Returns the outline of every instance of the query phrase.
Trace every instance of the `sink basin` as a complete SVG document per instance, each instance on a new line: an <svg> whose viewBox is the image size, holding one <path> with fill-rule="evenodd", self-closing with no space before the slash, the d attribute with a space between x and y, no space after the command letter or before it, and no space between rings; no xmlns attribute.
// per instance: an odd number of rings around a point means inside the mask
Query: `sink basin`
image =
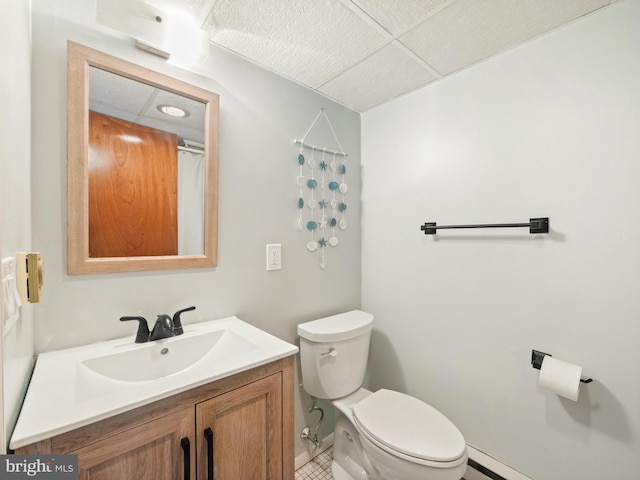
<svg viewBox="0 0 640 480"><path fill-rule="evenodd" d="M137 382L154 380L178 373L193 366L206 358L209 361L223 360L258 348L258 346L230 330L226 329L196 335L185 335L144 344L134 349L100 356L84 360L79 363L91 371L111 379L129 382Z"/></svg>
<svg viewBox="0 0 640 480"><path fill-rule="evenodd" d="M191 389L295 354L299 348L234 317L184 325L184 335L141 344L134 343L134 336L39 354L10 445L14 449L43 440Z"/></svg>

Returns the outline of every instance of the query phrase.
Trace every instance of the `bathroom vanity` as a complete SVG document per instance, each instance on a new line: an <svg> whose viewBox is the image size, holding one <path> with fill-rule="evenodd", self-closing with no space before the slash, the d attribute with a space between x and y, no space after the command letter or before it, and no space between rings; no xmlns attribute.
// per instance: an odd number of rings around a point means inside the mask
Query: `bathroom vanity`
<svg viewBox="0 0 640 480"><path fill-rule="evenodd" d="M180 479L294 479L293 424L293 355L298 351L296 347L273 337L233 317L208 323L223 331L222 338L229 333L239 336L256 347L232 358L209 363L207 358L216 347L210 348L207 354L182 371L151 380L114 380L87 368L87 361L107 355L118 355L109 362L117 362L121 355L131 355L150 347L145 356L153 355L153 348L175 350L170 339L143 347L111 342L107 352L86 354L86 348L72 349L65 357L74 357L69 379L86 377L94 384L107 383L116 390L108 393L103 389L96 390L97 394L79 390L77 385L68 384L68 406L59 405L58 400L65 395L55 391L34 403L39 386L33 383L43 380L47 389L52 387L41 376L47 373L46 363L57 363L45 354L39 359L11 445L17 454L78 454L80 480L121 479L175 480ZM204 323L202 328L189 326L192 339L213 333ZM150 397L149 388L155 384L162 385L162 393ZM132 403L133 391L146 392L144 398ZM102 413L86 404L104 405ZM53 422L47 420L45 413L59 418ZM187 341L189 348L194 349L195 342ZM107 373L116 377L117 369ZM113 402L117 397L124 406ZM54 352L49 356L56 357L61 352ZM170 384L181 385L168 390ZM224 340L218 340L215 345L222 345ZM233 373L223 374L222 369ZM192 374L191 380L183 381Z"/></svg>

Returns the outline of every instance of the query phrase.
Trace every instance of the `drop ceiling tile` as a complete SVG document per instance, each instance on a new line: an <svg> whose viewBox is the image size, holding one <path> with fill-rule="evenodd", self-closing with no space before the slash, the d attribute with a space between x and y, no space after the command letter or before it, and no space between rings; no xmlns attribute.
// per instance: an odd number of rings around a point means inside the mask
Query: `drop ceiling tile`
<svg viewBox="0 0 640 480"><path fill-rule="evenodd" d="M133 122L144 109L156 90L154 87L92 66L89 70L90 109L97 112L114 116Z"/></svg>
<svg viewBox="0 0 640 480"><path fill-rule="evenodd" d="M459 0L398 39L440 74L445 75L512 48L588 13L609 4L611 0Z"/></svg>
<svg viewBox="0 0 640 480"><path fill-rule="evenodd" d="M281 74L313 88L370 52L383 45L385 37L337 0L274 0L270 1L258 0L217 0L206 27L212 41Z"/></svg>
<svg viewBox="0 0 640 480"><path fill-rule="evenodd" d="M399 96L434 80L433 76L392 43L319 88L319 91L330 97L359 111L363 111Z"/></svg>
<svg viewBox="0 0 640 480"><path fill-rule="evenodd" d="M420 19L432 14L449 4L453 3L456 0L353 0L353 3L360 7L364 11L372 18L389 32L394 35L404 31Z"/></svg>
<svg viewBox="0 0 640 480"><path fill-rule="evenodd" d="M93 67L91 67L89 77L89 110L165 131L176 133L179 137L204 142L203 130L205 107L203 103L165 90ZM177 106L188 112L188 116L184 118L171 118L160 113L156 107L163 104Z"/></svg>

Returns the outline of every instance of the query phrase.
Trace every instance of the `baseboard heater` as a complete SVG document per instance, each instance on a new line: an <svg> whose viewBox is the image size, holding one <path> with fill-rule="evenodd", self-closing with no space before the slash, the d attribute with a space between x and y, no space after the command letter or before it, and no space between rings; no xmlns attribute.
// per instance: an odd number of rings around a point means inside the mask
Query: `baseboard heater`
<svg viewBox="0 0 640 480"><path fill-rule="evenodd" d="M488 468L471 459L468 459L468 465L479 472L493 480L507 480L506 478L494 472Z"/></svg>

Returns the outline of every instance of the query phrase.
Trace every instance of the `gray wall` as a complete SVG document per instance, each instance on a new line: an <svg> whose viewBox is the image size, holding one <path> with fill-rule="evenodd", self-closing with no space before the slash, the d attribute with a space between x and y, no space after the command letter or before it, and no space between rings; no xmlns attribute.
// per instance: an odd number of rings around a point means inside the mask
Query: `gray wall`
<svg viewBox="0 0 640 480"><path fill-rule="evenodd" d="M617 4L534 41L363 115L363 281L362 307L376 314L376 328L372 344L371 385L404 390L434 405L458 425L468 443L535 479L564 480L638 479L640 474L640 348L640 296L636 293L640 282L640 119L640 2L633 0ZM584 373L596 381L583 388L577 403L537 388L538 372L529 366L532 348L584 366ZM538 239L521 230L444 231L439 240L422 235L420 224L432 220L442 225L460 223L521 222L537 216L550 216L552 233Z"/></svg>
<svg viewBox="0 0 640 480"><path fill-rule="evenodd" d="M168 65L163 60L135 49L132 40L95 23L95 6L92 2L33 0L33 245L42 252L46 276L42 302L35 307L36 351L41 352L130 335L133 341L134 328L117 320L124 314L150 317L191 305L198 306L196 311L185 316L185 324L233 315L292 343L297 342L296 327L298 323L360 306L360 115L302 87L259 68L230 53L212 46L207 61L189 71ZM219 265L215 268L142 273L71 276L66 275L66 43L70 39L211 90L220 95ZM297 148L291 140L302 136L323 106L326 111L345 150L349 153L349 230L342 235L339 246L327 252L327 267L323 270L319 267L320 257L307 251L308 232L297 232ZM282 243L283 270L274 272L265 272L265 244ZM329 129L322 125L309 136L310 142L329 147L333 145ZM302 407L309 399L297 395L296 432L302 428L304 420ZM298 443L297 454L304 448Z"/></svg>
<svg viewBox="0 0 640 480"><path fill-rule="evenodd" d="M0 116L0 257L13 257L16 251L27 251L31 249L31 140L30 62L31 58L30 21L30 0L8 0L2 4L0 19L0 102L3 106ZM0 426L0 452L4 452L4 438L15 422L30 375L34 350L33 329L33 307L26 305L21 307L19 320L14 327L3 331L4 352L0 361L4 375L2 385L4 408ZM0 318L0 331L2 322Z"/></svg>

